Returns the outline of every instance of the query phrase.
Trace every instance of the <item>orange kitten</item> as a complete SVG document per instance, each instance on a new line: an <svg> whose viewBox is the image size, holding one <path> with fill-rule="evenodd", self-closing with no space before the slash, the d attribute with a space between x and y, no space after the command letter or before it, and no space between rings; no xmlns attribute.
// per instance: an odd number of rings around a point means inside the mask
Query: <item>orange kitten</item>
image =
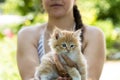
<svg viewBox="0 0 120 80"><path fill-rule="evenodd" d="M64 54L66 55L77 64L78 68L78 71L77 69L73 67L73 68L66 66L67 71L68 73L72 78L72 80L87 80L87 64L85 59L81 51L81 45L80 38L81 30L78 30L74 32L70 31L65 31L65 30L63 31L57 28L56 28L51 36L50 40L49 41L49 45L51 49L51 51L42 57L40 65L37 68L35 74L35 80L40 80L39 78L41 78L41 80L51 80L55 80L58 76L56 69L53 64L54 64L54 62L53 58L54 54ZM63 60L61 56L60 59L63 62L61 63L65 63L64 58Z"/></svg>

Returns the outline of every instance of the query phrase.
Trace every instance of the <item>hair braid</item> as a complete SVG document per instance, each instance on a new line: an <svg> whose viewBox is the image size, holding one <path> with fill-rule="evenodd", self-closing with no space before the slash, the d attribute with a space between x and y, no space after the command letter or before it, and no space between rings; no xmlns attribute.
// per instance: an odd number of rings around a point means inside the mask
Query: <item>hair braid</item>
<svg viewBox="0 0 120 80"><path fill-rule="evenodd" d="M81 29L82 32L80 36L81 37L81 41L82 43L84 38L83 35L84 31L84 27L81 17L80 13L77 7L77 5L74 5L73 10L74 19L76 24L75 29L76 30Z"/></svg>

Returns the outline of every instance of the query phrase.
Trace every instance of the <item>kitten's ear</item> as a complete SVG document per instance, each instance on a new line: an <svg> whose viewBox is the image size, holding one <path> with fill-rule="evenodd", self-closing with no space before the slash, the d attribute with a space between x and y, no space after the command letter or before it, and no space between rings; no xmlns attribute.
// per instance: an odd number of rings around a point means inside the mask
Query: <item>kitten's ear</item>
<svg viewBox="0 0 120 80"><path fill-rule="evenodd" d="M58 40L61 36L62 38L62 34L61 30L56 27L55 28L53 32L53 35L56 40Z"/></svg>
<svg viewBox="0 0 120 80"><path fill-rule="evenodd" d="M76 37L80 37L81 33L81 29L80 29L76 31L75 30L74 34Z"/></svg>

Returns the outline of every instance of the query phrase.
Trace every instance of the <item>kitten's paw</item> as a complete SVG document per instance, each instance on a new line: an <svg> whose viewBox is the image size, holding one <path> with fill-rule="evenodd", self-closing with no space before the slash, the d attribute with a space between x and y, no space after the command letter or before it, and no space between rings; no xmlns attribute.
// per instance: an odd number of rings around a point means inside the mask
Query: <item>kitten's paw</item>
<svg viewBox="0 0 120 80"><path fill-rule="evenodd" d="M87 80L87 76L86 75L82 75L81 78L81 80Z"/></svg>
<svg viewBox="0 0 120 80"><path fill-rule="evenodd" d="M46 75L45 76L41 76L41 79L39 80L51 80L49 79L48 79Z"/></svg>
<svg viewBox="0 0 120 80"><path fill-rule="evenodd" d="M70 76L71 76L73 80L81 80L81 76L79 72L76 68L68 68L68 72Z"/></svg>
<svg viewBox="0 0 120 80"><path fill-rule="evenodd" d="M72 80L82 80L80 78L74 77L73 76Z"/></svg>

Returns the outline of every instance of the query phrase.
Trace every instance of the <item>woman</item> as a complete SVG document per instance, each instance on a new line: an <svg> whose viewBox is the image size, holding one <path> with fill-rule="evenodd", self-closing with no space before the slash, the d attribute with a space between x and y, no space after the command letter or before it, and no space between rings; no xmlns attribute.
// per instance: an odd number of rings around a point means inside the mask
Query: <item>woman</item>
<svg viewBox="0 0 120 80"><path fill-rule="evenodd" d="M81 34L82 42L82 51L84 55L87 60L88 66L88 80L99 80L103 66L104 62L105 52L105 41L103 33L101 30L95 27L91 27L83 25L79 12L76 5L76 0L42 0L42 3L44 8L48 14L48 22L43 24L39 26L29 27L27 27L19 31L18 37L18 41L17 58L18 66L22 80L32 80L34 75L35 69L39 64L41 59L42 55L50 51L50 49L48 45L48 39L50 38L50 34L51 34L53 30L55 25L59 28L62 29L73 31L73 30L82 29L82 36ZM71 80L68 78L64 77L59 77L58 80ZM58 59L56 58L56 63L60 63ZM55 65L59 68L61 67L57 64Z"/></svg>

